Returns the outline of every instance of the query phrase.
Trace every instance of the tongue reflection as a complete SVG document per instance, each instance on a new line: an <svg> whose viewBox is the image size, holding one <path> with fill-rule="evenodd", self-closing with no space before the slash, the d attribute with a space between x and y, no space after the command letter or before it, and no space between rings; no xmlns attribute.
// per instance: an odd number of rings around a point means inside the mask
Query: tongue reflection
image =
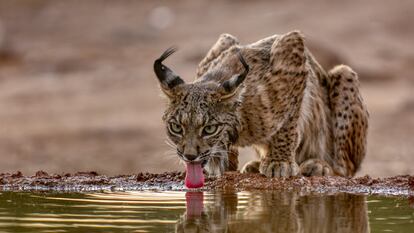
<svg viewBox="0 0 414 233"><path fill-rule="evenodd" d="M187 188L199 188L203 186L204 184L204 178L203 169L201 163L186 163L186 171L185 184Z"/></svg>

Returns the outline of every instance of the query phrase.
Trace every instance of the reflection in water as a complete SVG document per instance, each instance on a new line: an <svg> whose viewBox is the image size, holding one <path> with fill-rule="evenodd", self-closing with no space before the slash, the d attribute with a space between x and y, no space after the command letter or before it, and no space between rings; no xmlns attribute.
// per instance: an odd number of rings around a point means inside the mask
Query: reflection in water
<svg viewBox="0 0 414 233"><path fill-rule="evenodd" d="M260 192L246 193L245 192L228 194L214 195L203 208L203 193L191 193L191 195L186 194L187 206L186 214L182 215L176 226L176 232L278 232L283 233L298 232L309 233L313 232L324 233L329 233L333 232L342 233L348 232L359 233L369 232L368 218L367 213L366 197L344 193L330 196L315 195L309 196L300 196L296 193L290 192Z"/></svg>
<svg viewBox="0 0 414 233"><path fill-rule="evenodd" d="M294 232L309 233L354 232L352 233L385 231L392 232L414 232L414 214L406 199L398 199L394 198L362 196L347 194L325 195L309 195L305 196L292 192L278 192L263 191L259 192L187 192L118 192L86 193L34 193L0 192L0 232L136 232Z"/></svg>
<svg viewBox="0 0 414 233"><path fill-rule="evenodd" d="M88 194L80 193L20 193L8 192L6 193L0 193L0 232L172 232L178 216L185 211L185 193L175 192L137 192L93 193Z"/></svg>

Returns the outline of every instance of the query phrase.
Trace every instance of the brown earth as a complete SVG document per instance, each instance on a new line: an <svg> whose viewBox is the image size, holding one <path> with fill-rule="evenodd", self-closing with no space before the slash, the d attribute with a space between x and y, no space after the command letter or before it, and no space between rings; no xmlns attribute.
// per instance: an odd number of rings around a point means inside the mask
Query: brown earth
<svg viewBox="0 0 414 233"><path fill-rule="evenodd" d="M40 169L52 173L73 172L80 170L96 170L109 175L142 172L160 172L181 169L176 155L164 143L165 134L161 120L164 102L160 97L155 78L152 72L152 62L167 46L176 45L181 49L168 62L187 82L192 79L197 64L222 32L234 34L245 44L273 34L299 29L307 36L307 43L316 57L327 69L338 63L350 64L360 75L363 94L371 114L368 144L368 154L358 175L368 174L374 177L414 174L413 152L414 114L414 96L412 92L414 85L414 26L414 2L410 0L392 1L383 0L351 1L203 1L101 1L28 0L24 1L0 1L0 172L20 170L25 174L31 174ZM242 150L241 164L254 157L252 150Z"/></svg>
<svg viewBox="0 0 414 233"><path fill-rule="evenodd" d="M367 176L349 179L341 177L310 177L276 178L270 179L260 174L241 174L237 172L227 172L222 178L207 178L205 185L201 190L232 190L238 191L253 190L281 190L298 191L303 194L315 192L322 193L333 193L342 192L372 194L414 196L414 176L398 176L386 178L373 178ZM184 181L185 173L181 172L166 172L161 174L141 173L133 175L126 175L112 176L100 175L95 172L78 172L74 174L54 174L50 175L43 171L39 171L33 176L23 176L20 172L0 174L0 190L29 191L100 191L110 190L112 191L123 190L187 190L184 186ZM189 189L192 190L199 190L201 189Z"/></svg>

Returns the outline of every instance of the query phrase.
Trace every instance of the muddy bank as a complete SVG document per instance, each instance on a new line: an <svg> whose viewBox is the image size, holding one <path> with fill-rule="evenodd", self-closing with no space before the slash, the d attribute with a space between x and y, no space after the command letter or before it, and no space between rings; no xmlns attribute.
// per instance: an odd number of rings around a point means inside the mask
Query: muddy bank
<svg viewBox="0 0 414 233"><path fill-rule="evenodd" d="M229 190L233 189L238 191L245 190L292 190L304 193L337 193L337 192L378 194L387 195L414 195L414 176L407 175L384 178L372 178L367 176L349 179L340 177L301 177L276 179L269 179L259 174L242 174L234 172L226 173L222 178L207 178L205 187L202 190ZM34 176L25 176L20 172L0 174L0 190L5 191L54 191L79 192L113 190L111 191L154 190L187 190L184 186L184 181L185 173L181 172L168 172L160 174L142 173L130 175L108 176L99 174L95 172L80 172L73 174L49 174L39 170Z"/></svg>

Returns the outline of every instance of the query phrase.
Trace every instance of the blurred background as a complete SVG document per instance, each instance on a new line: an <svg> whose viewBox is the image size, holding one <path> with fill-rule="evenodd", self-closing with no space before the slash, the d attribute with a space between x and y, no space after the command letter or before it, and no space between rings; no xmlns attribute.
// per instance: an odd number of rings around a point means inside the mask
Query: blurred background
<svg viewBox="0 0 414 233"><path fill-rule="evenodd" d="M183 169L164 141L166 136L161 118L165 103L161 97L157 82L152 70L152 62L169 46L178 45L179 51L166 62L188 82L194 79L196 66L222 32L233 34L244 44L272 35L299 29L306 35L308 45L318 61L328 70L335 64L344 63L354 68L360 75L362 93L368 106L371 117L368 142L368 154L358 175L387 176L402 174L414 174L414 12L414 1L408 0L393 1L383 0L348 1L317 0L307 1L218 1L198 0L176 1L21 0L0 0L0 173L19 170L28 176L39 170L56 173L92 170L111 175L141 172L158 172ZM241 164L255 157L252 149L242 149Z"/></svg>

